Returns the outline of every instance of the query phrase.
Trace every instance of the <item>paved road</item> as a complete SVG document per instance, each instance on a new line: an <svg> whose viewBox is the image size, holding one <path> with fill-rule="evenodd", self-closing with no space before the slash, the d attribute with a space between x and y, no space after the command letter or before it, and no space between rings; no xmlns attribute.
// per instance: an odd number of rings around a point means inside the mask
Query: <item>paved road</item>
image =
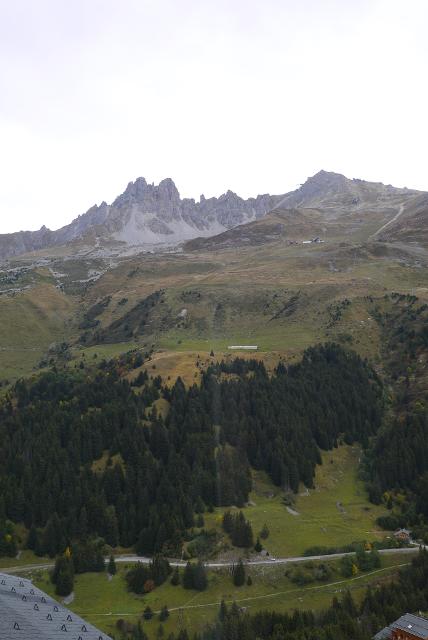
<svg viewBox="0 0 428 640"><path fill-rule="evenodd" d="M266 565L264 566L278 565L282 565L290 563L295 563L314 560L319 561L326 561L352 555L354 552L344 552L335 554L278 558L273 557L261 559L249 560L247 564L253 566ZM48 563L18 566L5 568L0 570L5 572L16 573L34 570L48 569L54 566L53 562ZM115 557L115 562L128 563L133 563L140 562L144 564L148 564L152 561L150 557L142 557L134 555L121 555ZM379 550L379 553L383 555L402 553L416 553L420 547L415 543L409 548ZM236 561L218 562L208 562L204 564L208 568L215 568L230 567L235 563ZM171 566L185 567L186 562L172 559L170 561Z"/></svg>

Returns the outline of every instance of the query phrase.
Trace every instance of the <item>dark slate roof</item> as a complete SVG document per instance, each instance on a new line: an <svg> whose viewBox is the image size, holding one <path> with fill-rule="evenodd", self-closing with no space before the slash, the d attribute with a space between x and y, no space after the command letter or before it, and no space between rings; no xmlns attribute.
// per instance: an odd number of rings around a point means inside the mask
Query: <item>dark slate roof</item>
<svg viewBox="0 0 428 640"><path fill-rule="evenodd" d="M398 629L407 631L418 638L424 640L428 640L428 620L424 618L410 614L405 614L391 625L394 629Z"/></svg>
<svg viewBox="0 0 428 640"><path fill-rule="evenodd" d="M57 602L38 588L34 587L31 581L7 574L0 573L0 640L111 640L111 638Z"/></svg>
<svg viewBox="0 0 428 640"><path fill-rule="evenodd" d="M389 626L379 632L374 636L373 640L389 640L391 637L392 631L396 629L407 631L414 636L423 640L428 640L428 620L419 616L416 616L412 614L405 614Z"/></svg>
<svg viewBox="0 0 428 640"><path fill-rule="evenodd" d="M390 640L392 632L392 627L386 627L380 631L374 636L373 640Z"/></svg>

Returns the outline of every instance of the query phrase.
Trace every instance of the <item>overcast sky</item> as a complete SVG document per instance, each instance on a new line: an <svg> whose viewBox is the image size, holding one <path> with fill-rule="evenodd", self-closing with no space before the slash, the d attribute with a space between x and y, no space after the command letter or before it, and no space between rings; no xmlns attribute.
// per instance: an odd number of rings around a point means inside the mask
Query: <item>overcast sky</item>
<svg viewBox="0 0 428 640"><path fill-rule="evenodd" d="M0 232L62 226L95 203L110 202L138 175L156 183L167 176L173 178L182 196L193 197L219 195L229 188L244 196L288 191L322 168L361 178L428 190L427 154L428 144L428 67L428 0L0 0Z"/></svg>

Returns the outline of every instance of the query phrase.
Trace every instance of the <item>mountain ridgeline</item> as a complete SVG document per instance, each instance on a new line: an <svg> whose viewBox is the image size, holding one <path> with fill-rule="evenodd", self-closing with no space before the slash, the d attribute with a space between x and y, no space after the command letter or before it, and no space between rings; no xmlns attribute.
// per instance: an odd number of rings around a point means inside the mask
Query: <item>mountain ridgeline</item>
<svg viewBox="0 0 428 640"><path fill-rule="evenodd" d="M67 255L87 255L89 251L98 256L135 254L144 251L171 249L190 241L186 249L211 248L205 238L215 237L213 248L258 244L284 237L309 237L322 234L335 221L342 219L357 226L379 219L380 223L373 238L378 239L418 242L427 235L428 193L356 179L351 180L338 173L320 171L294 191L280 195L265 194L246 199L229 190L219 197L205 198L202 194L199 201L189 198L181 198L176 186L170 178L161 181L158 185L150 184L142 176L130 184L110 205L105 202L94 206L67 225L54 231L43 226L37 231L24 231L0 236L0 261L34 252L53 253L57 247L66 248ZM257 225L269 212L275 212L264 224Z"/></svg>
<svg viewBox="0 0 428 640"><path fill-rule="evenodd" d="M66 226L56 231L51 231L45 227L33 232L29 231L0 235L0 259L60 246L71 245L77 251L81 245L92 248L105 245L146 248L154 246L173 246L185 240L199 236L209 236L261 217L276 206L283 196L260 195L246 200L229 190L218 198L205 198L202 194L199 202L189 198L181 199L177 188L171 179L162 180L158 185L150 184L142 177L133 182L129 183L125 191L109 205L105 202L93 207Z"/></svg>
<svg viewBox="0 0 428 640"><path fill-rule="evenodd" d="M32 381L20 380L2 401L0 412L1 463L0 468L0 521L23 522L31 532L32 547L39 553L56 554L73 541L101 535L109 545L135 546L139 554L161 552L172 555L180 552L185 531L193 526L195 514L214 506L245 505L251 489L251 467L266 471L275 484L296 492L301 482L312 488L315 468L321 461L320 450L335 447L339 441L366 443L379 427L382 414L382 386L374 371L355 354L333 344L307 349L300 363L288 366L280 363L271 377L261 362L240 360L214 365L204 373L201 384L186 389L180 379L170 388L144 374L131 386L120 374L125 366L113 360L85 370L45 372ZM161 395L170 407L165 418L157 413L156 402ZM129 353L128 362L132 364L134 355Z"/></svg>

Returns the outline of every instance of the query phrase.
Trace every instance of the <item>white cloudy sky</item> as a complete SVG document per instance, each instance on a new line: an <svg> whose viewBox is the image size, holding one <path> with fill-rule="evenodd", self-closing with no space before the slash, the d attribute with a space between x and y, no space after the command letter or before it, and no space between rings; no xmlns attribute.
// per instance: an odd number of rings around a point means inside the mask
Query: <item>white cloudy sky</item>
<svg viewBox="0 0 428 640"><path fill-rule="evenodd" d="M428 37L428 1L422 0L146 0L0 0L0 232L38 228L43 224L56 229L101 200L111 201L130 181L141 175L154 182L172 176L183 196L218 195L229 188L245 196L289 191L321 168L363 178L428 190L427 160L428 138Z"/></svg>

